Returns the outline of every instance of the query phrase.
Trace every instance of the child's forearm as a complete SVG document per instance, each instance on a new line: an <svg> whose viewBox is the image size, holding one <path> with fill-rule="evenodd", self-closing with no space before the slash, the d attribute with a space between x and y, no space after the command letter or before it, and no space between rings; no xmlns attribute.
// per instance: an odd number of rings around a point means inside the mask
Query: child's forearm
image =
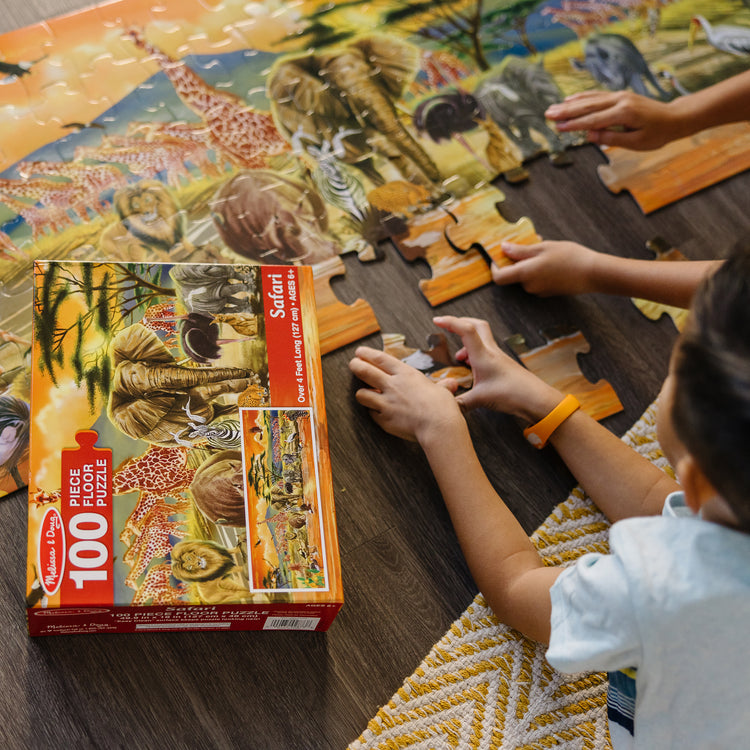
<svg viewBox="0 0 750 750"><path fill-rule="evenodd" d="M745 71L694 93L673 100L669 105L678 112L683 131L682 136L699 132L704 129L730 123L750 120L750 71Z"/></svg>
<svg viewBox="0 0 750 750"><path fill-rule="evenodd" d="M711 274L723 261L658 261L624 258L603 253L597 253L591 269L590 285L592 290L602 293L643 298L664 304L685 308L689 308L694 292L704 277Z"/></svg>
<svg viewBox="0 0 750 750"><path fill-rule="evenodd" d="M484 472L473 448L467 426L463 421L448 433L418 436L441 491L463 552L474 579L487 602L501 621L542 642L548 642L550 625L550 606L549 589L559 573L558 569L546 568L526 533L491 485Z"/></svg>
<svg viewBox="0 0 750 750"><path fill-rule="evenodd" d="M681 488L672 478L650 461L639 454L608 430L580 409L560 425L550 438L550 442L589 496L612 522L628 517L660 514L667 495Z"/></svg>

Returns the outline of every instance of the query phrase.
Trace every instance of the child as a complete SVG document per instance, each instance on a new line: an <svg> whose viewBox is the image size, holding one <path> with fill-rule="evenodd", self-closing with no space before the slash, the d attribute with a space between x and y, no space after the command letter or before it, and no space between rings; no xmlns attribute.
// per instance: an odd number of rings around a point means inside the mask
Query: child
<svg viewBox="0 0 750 750"><path fill-rule="evenodd" d="M571 95L562 102L549 107L545 113L548 118L556 122L557 128L561 132L585 130L589 141L600 145L617 146L635 150L649 150L658 148L673 140L691 135L707 128L750 119L750 71L745 71L699 91L664 102L627 91L608 92L586 91Z"/></svg>
<svg viewBox="0 0 750 750"><path fill-rule="evenodd" d="M620 257L596 251L574 242L548 240L528 245L502 243L503 254L514 263L501 266L493 263L491 267L492 280L500 286L519 282L526 291L541 296L595 292L640 297L667 305L688 308L694 292L701 280L718 268L722 261L680 261L660 262Z"/></svg>
<svg viewBox="0 0 750 750"><path fill-rule="evenodd" d="M469 567L484 597L503 622L550 646L546 655L552 665L564 671L605 670L611 672L609 703L610 731L614 748L745 748L750 731L750 654L743 630L750 617L750 389L750 253L735 253L702 283L694 301L691 320L673 352L670 370L659 398L658 435L663 449L675 469L679 484L584 413L570 400L499 350L486 322L467 318L436 317L435 324L462 337L463 347L456 356L472 365L474 387L457 396L393 357L374 349L359 347L349 369L368 386L355 395L385 431L419 442L437 479ZM569 568L545 567L526 534L491 486L479 465L462 412L479 406L505 411L532 423L525 433L540 448L549 440L592 499L612 521L609 555L587 554Z"/></svg>

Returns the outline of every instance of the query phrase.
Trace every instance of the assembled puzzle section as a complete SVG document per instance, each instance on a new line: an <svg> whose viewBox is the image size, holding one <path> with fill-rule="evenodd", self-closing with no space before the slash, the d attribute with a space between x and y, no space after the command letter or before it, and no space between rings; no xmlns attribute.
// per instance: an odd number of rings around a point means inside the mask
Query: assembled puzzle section
<svg viewBox="0 0 750 750"><path fill-rule="evenodd" d="M312 273L305 267L192 264L123 264L62 261L35 263L34 320L32 355L32 423L28 517L27 614L31 635L195 629L328 629L343 602Z"/></svg>
<svg viewBox="0 0 750 750"><path fill-rule="evenodd" d="M584 376L578 364L578 355L588 353L590 346L580 331L560 328L541 331L547 342L537 347L529 347L524 337L519 334L506 339L506 343L526 367L543 380L564 393L574 395L579 401L583 410L598 421L623 410L623 406L610 383L602 379L593 384Z"/></svg>
<svg viewBox="0 0 750 750"><path fill-rule="evenodd" d="M514 223L507 222L499 213L498 205L504 198L503 193L492 186L486 186L468 196L448 202L433 210L413 216L408 221L404 232L392 235L391 240L404 258L409 261L423 260L430 266L432 277L419 282L420 289L431 305L435 306L490 283L492 279L490 269L491 261L501 265L508 263L501 250L501 243L506 241L524 244L540 241L530 220L525 217Z"/></svg>

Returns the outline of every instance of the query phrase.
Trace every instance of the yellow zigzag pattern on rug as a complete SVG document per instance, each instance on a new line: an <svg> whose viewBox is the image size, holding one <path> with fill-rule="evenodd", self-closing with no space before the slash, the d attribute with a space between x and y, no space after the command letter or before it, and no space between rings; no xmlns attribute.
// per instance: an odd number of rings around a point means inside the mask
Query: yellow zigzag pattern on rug
<svg viewBox="0 0 750 750"><path fill-rule="evenodd" d="M446 750L455 748L477 750L540 750L553 747L580 750L609 750L610 746L606 715L606 677L605 673L565 675L554 670L545 660L545 648L498 622L479 594L403 685L370 722L362 734L347 750ZM547 565L568 565L587 552L607 552L608 522L580 488L576 488L531 537ZM655 438L655 407L653 403L622 440L667 472L672 472Z"/></svg>

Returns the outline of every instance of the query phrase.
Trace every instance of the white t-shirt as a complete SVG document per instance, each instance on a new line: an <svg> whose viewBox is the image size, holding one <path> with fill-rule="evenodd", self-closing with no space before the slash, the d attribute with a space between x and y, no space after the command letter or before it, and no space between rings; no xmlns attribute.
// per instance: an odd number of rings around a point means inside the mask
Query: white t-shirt
<svg viewBox="0 0 750 750"><path fill-rule="evenodd" d="M697 750L750 748L750 536L672 509L680 506L682 492L667 497L664 516L625 519L611 526L609 555L586 554L561 574L551 589L552 608L551 637L547 658L551 665L563 672L626 670L610 680L610 732L615 750L630 747L652 750ZM634 706L635 714L632 737L627 730L627 713ZM635 669L634 695L628 695L627 675L633 675Z"/></svg>

